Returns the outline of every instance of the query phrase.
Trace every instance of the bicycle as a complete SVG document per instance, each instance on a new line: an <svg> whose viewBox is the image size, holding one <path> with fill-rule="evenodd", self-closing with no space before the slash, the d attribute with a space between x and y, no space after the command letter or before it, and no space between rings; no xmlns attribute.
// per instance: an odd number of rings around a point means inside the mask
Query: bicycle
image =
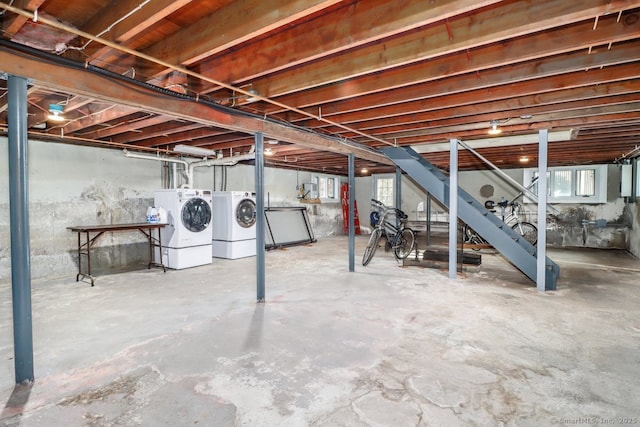
<svg viewBox="0 0 640 427"><path fill-rule="evenodd" d="M534 247L537 243L538 230L536 226L526 221L520 221L519 211L522 206L516 200L524 194L521 191L515 198L509 201L502 198L500 202L495 202L489 199L485 203L485 208L495 212L495 207L499 206L501 210L501 218L504 223L511 226L512 229L526 240ZM488 242L473 229L465 224L464 233L465 243L478 244L488 244ZM507 208L511 208L509 214L506 214Z"/></svg>
<svg viewBox="0 0 640 427"><path fill-rule="evenodd" d="M386 242L385 247L390 247L393 251L396 260L406 259L412 251L415 244L415 234L413 230L405 226L408 217L401 209L388 207L378 200L372 199L371 200L373 210L370 216L370 220L372 228L372 232L363 256L362 266L366 266L370 262L378 247L381 238L385 236ZM394 220L389 218L395 216Z"/></svg>

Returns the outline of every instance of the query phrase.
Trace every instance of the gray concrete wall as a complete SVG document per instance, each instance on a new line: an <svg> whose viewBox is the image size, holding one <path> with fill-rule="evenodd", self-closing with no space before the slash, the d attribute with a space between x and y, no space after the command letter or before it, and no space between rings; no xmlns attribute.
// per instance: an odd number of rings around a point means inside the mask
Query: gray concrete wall
<svg viewBox="0 0 640 427"><path fill-rule="evenodd" d="M76 225L121 223L144 221L147 207L153 203L153 191L163 187L163 163L146 160L125 158L121 151L29 140L29 192L32 279L60 276L75 276L77 269L77 237L66 228ZM616 169L609 169L609 203L602 205L561 205L563 222L550 224L550 244L562 246L618 247L627 248L636 255L640 254L638 230L640 221L637 205L626 206L623 199L617 197ZM342 233L342 212L340 203L300 204L296 185L311 181L311 173L266 167L265 172L265 191L268 204L272 206L307 206L316 238ZM131 233L108 233L101 237L92 253L93 269L98 274L146 265L148 259L146 240L139 232ZM10 283L10 237L7 138L0 138L0 283ZM494 185L494 197L508 196L517 192L487 172L462 172L460 176L461 186L482 201L481 189L484 184ZM255 187L253 166L240 165L227 168L227 190L242 190L253 191ZM355 190L361 226L367 226L373 189L372 177L358 177ZM408 179L403 177L402 209L413 219L417 217L416 207L427 195ZM193 187L221 190L222 167L196 168ZM585 231L580 224L581 218L606 220L610 224L606 228L591 227ZM522 170L506 171L517 179L522 180ZM445 211L434 202L432 208L434 214Z"/></svg>
<svg viewBox="0 0 640 427"><path fill-rule="evenodd" d="M628 250L637 257L640 257L640 202L636 202L628 205L627 210L631 223L631 227L629 231L628 244Z"/></svg>
<svg viewBox="0 0 640 427"><path fill-rule="evenodd" d="M66 229L70 226L80 225L145 222L147 208L152 205L154 191L163 187L163 167L161 162L139 159L127 158L118 150L33 141L28 145L31 270L33 280L64 276L74 277L77 272L77 235ZM148 261L148 246L145 236L137 232L105 233L97 242L92 253L92 269L97 275L139 267L143 269ZM0 283L11 282L8 162L8 143L6 138L0 138ZM296 183L310 182L311 173L266 167L265 172L265 196L271 206L301 206L297 199ZM321 237L341 233L341 203L323 203L319 205L306 205L315 235ZM227 168L227 190L240 190L255 191L254 166L238 165ZM221 189L222 167L195 168L193 188ZM180 177L179 184L184 182Z"/></svg>
<svg viewBox="0 0 640 427"><path fill-rule="evenodd" d="M153 202L153 190L161 188L161 164L137 159L126 159L120 151L35 141L29 141L28 150L29 184L29 206L31 265L32 279L63 275L74 276L77 272L77 235L66 229L70 226L94 224L106 224L145 221L146 210ZM146 240L138 231L134 233L120 233L106 234L99 239L92 254L92 264L96 273L106 270L115 270L134 264L144 265L148 260ZM0 138L0 250L0 282L10 282L10 234L7 145L7 138Z"/></svg>
<svg viewBox="0 0 640 427"><path fill-rule="evenodd" d="M312 181L312 173L308 172L265 167L264 180L265 206L269 207L294 206L305 206L316 238L332 235L342 234L341 220L342 216L340 198L333 202L325 202L318 204L301 203L298 197L298 186ZM227 167L226 174L226 185L223 189L223 167L212 168L208 167L196 168L194 179L194 186L204 186L218 190L235 191L255 191L255 167L248 165L238 165L233 167ZM342 178L342 182L346 182L346 178Z"/></svg>
<svg viewBox="0 0 640 427"><path fill-rule="evenodd" d="M559 204L553 205L561 212L556 217L548 217L547 238L549 246L631 249L633 245L638 246L638 235L632 235L632 217L638 222L637 205L634 215L619 195L620 187L620 172L618 166L612 165L608 167L607 188L607 204ZM501 197L511 199L520 192L493 171L459 172L459 185L472 196L482 203L489 199L499 201ZM409 179L403 175L402 190L402 208L412 220L418 218L417 207L420 202L426 200L426 194ZM357 180L358 203L365 207L360 209L361 217L367 218L370 210L368 201L373 193L373 177L364 177ZM448 221L447 210L432 200L431 210L433 221ZM524 218L535 224L537 220L537 207L533 204L524 205ZM524 169L512 169L503 171L517 182L522 183ZM607 223L604 227L593 225L583 227L582 220L592 221L601 220ZM636 249L635 255L640 249Z"/></svg>

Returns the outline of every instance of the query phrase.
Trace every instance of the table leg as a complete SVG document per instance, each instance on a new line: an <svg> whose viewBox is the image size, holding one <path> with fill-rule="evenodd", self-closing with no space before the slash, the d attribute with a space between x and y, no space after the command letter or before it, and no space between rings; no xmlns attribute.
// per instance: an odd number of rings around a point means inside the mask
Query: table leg
<svg viewBox="0 0 640 427"><path fill-rule="evenodd" d="M91 246L94 240L98 238L102 233L100 233L91 240L89 231L85 231L86 242L82 245L81 237L82 231L78 231L78 273L76 277L76 281L80 281L80 279L89 278L91 286L94 287L94 279L91 273L91 267L90 252ZM82 258L83 254L87 256L86 266L88 271L83 272L82 265Z"/></svg>
<svg viewBox="0 0 640 427"><path fill-rule="evenodd" d="M140 228L138 229L148 238L149 244L149 257L148 270L153 266L162 267L164 272L166 272L166 268L163 263L162 252L161 235L161 231L158 227L154 228L158 231L158 238L156 239L153 234L154 227L149 227L146 232L144 229ZM159 248L159 263L155 261L154 250L155 246Z"/></svg>
<svg viewBox="0 0 640 427"><path fill-rule="evenodd" d="M78 248L78 273L76 276L76 281L79 281L82 269L81 267L82 263L81 259L81 232L78 232L78 237L77 235L78 244L77 242Z"/></svg>

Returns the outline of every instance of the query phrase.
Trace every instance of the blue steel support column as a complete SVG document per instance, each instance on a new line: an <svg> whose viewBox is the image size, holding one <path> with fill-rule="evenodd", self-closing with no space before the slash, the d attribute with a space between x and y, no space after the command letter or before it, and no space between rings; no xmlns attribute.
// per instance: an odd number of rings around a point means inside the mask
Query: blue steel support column
<svg viewBox="0 0 640 427"><path fill-rule="evenodd" d="M355 213L355 182L354 171L355 167L354 154L348 154L348 214L349 254L349 271L354 273L355 269L355 219L354 221Z"/></svg>
<svg viewBox="0 0 640 427"><path fill-rule="evenodd" d="M450 139L450 178L449 195L449 278L456 279L457 275L457 237L458 199L458 147L456 139Z"/></svg>
<svg viewBox="0 0 640 427"><path fill-rule="evenodd" d="M14 341L15 383L34 381L31 294L30 250L27 148L27 79L20 77L8 76L8 121L9 151L8 155L9 165L10 216L11 244L12 296Z"/></svg>
<svg viewBox="0 0 640 427"><path fill-rule="evenodd" d="M264 153L263 155L264 139L262 133L255 133L255 182L257 218L256 223L256 262L257 302L265 302L265 240L264 187Z"/></svg>
<svg viewBox="0 0 640 427"><path fill-rule="evenodd" d="M395 207L399 209L402 209L401 202L402 204L402 192L401 194L402 186L401 187L402 179L402 170L398 167L396 167L395 182Z"/></svg>
<svg viewBox="0 0 640 427"><path fill-rule="evenodd" d="M401 209L402 197L401 193L402 171L399 167L396 167L395 178L395 189L394 193L395 197L395 205L394 205L397 209ZM396 227L400 227L400 218L396 215Z"/></svg>
<svg viewBox="0 0 640 427"><path fill-rule="evenodd" d="M426 204L426 237L426 245L428 246L430 245L431 221L431 193L429 192L427 193Z"/></svg>
<svg viewBox="0 0 640 427"><path fill-rule="evenodd" d="M544 292L546 288L546 226L547 192L547 178L546 174L547 166L548 142L548 129L541 129L539 132L538 177L539 176L537 183L538 189L538 207L537 211L538 217L537 225L538 231L538 236L536 248L537 252L536 278L537 290Z"/></svg>

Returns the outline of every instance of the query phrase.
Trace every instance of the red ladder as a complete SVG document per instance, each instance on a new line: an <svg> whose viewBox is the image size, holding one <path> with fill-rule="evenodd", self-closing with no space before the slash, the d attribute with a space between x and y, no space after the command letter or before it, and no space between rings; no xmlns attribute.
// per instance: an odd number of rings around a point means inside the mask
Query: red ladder
<svg viewBox="0 0 640 427"><path fill-rule="evenodd" d="M343 233L348 234L348 225L349 198L348 183L342 183L341 186L341 196L343 219ZM357 207L357 203L354 199L354 222L355 234L361 234Z"/></svg>

